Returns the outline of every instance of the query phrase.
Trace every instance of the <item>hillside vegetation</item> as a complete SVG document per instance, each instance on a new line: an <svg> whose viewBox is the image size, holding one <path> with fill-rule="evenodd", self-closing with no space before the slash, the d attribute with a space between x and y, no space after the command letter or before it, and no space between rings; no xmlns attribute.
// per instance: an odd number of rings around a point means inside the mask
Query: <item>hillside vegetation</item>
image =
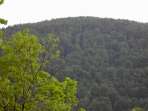
<svg viewBox="0 0 148 111"><path fill-rule="evenodd" d="M134 107L140 107L144 109L148 109L148 24L145 24L132 21L122 20L105 19L90 17L77 17L75 18L70 18L56 19L49 21L45 21L37 23L30 24L18 25L5 29L6 35L8 37L14 33L24 28L29 28L32 33L40 37L40 39L44 45L47 45L45 41L43 43L42 39L50 33L54 34L56 36L60 39L61 58L54 61L45 68L50 73L55 74L56 77L62 80L64 77L68 76L77 80L79 85L78 92L78 96L80 100L80 105L84 107L89 111L130 111Z"/></svg>

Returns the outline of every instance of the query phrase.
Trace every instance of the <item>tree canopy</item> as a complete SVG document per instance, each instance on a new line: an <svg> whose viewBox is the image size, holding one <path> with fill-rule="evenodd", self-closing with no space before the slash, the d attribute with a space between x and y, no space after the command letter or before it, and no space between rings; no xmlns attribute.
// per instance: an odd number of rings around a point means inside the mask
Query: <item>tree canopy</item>
<svg viewBox="0 0 148 111"><path fill-rule="evenodd" d="M148 37L148 24L125 20L118 20L102 18L92 17L74 17L68 18L56 19L49 21L45 21L31 24L17 25L13 27L9 27L5 30L8 37L17 31L21 30L23 26L24 27L28 27L32 33L38 36L40 40L47 37L48 33L52 33L58 37L60 41L60 52L61 58L54 61L47 65L46 71L54 75L61 80L68 76L78 81L78 97L80 101L80 106L84 107L89 111L130 111L137 106L142 108L147 111L148 107L148 68L148 43L147 45ZM42 42L42 44L47 44L46 42Z"/></svg>
<svg viewBox="0 0 148 111"><path fill-rule="evenodd" d="M77 92L77 82L67 77L65 78L63 82L62 82L58 80L53 76L47 72L46 73L43 69L44 63L47 64L47 59L42 57L44 56L42 54L46 53L46 48L39 42L36 36L29 33L25 31L21 31L23 32L18 32L12 36L9 40L7 40L2 37L1 38L1 42L0 46L1 50L0 63L0 108L1 111L71 111L74 106L78 103L78 100L76 96ZM48 49L52 50L56 46L55 42L50 42L50 46L52 46ZM58 58L57 53L53 53L49 54L54 58ZM52 40L56 41L56 39L51 39L50 37L49 41L53 41ZM41 60L40 58L41 57L45 60Z"/></svg>

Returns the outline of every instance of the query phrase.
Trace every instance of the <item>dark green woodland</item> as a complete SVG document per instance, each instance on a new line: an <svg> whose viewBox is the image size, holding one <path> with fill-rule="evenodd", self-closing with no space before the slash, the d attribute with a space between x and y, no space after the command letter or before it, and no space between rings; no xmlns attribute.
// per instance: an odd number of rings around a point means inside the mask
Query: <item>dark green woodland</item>
<svg viewBox="0 0 148 111"><path fill-rule="evenodd" d="M67 76L78 81L78 92L77 96L80 101L80 106L85 108L88 111L131 111L135 107L139 107L147 111L148 107L148 23L139 23L134 21L122 20L118 20L102 18L88 17L76 17L74 18L70 18L54 19L50 21L46 21L35 23L25 24L8 27L4 29L6 37L9 37L16 32L21 30L25 28L29 29L31 33L37 35L44 46L48 45L46 41L46 37L49 33L53 36L59 37L60 43L60 48L61 53L59 58L53 61L48 65L46 66L45 70L57 77L59 80L63 80Z"/></svg>

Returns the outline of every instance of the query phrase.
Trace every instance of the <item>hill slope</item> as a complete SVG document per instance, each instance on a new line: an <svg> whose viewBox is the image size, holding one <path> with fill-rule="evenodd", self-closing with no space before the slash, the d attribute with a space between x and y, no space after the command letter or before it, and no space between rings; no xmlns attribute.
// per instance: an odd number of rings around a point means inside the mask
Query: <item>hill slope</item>
<svg viewBox="0 0 148 111"><path fill-rule="evenodd" d="M90 17L78 17L74 18L68 18L58 19L31 24L18 25L13 27L8 27L6 30L6 35L8 36L19 30L23 27L28 27L31 31L33 33L42 37L46 36L48 33L52 33L58 36L61 40L62 58L65 62L58 62L54 63L49 67L48 71L52 73L53 71L57 77L61 79L65 76L69 76L79 81L79 91L78 96L80 99L80 105L86 107L88 111L127 111L131 110L135 106L139 106L143 108L148 109L148 24L137 23L133 21L121 20L105 19Z"/></svg>

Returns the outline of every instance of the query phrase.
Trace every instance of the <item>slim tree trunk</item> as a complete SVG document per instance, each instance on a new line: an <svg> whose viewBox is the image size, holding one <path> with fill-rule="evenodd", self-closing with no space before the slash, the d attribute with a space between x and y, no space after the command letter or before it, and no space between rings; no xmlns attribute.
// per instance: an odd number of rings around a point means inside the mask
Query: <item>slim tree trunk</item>
<svg viewBox="0 0 148 111"><path fill-rule="evenodd" d="M25 106L25 102L23 105L22 103L22 111L24 111Z"/></svg>
<svg viewBox="0 0 148 111"><path fill-rule="evenodd" d="M4 106L3 109L4 111L8 111L8 110L7 106Z"/></svg>

